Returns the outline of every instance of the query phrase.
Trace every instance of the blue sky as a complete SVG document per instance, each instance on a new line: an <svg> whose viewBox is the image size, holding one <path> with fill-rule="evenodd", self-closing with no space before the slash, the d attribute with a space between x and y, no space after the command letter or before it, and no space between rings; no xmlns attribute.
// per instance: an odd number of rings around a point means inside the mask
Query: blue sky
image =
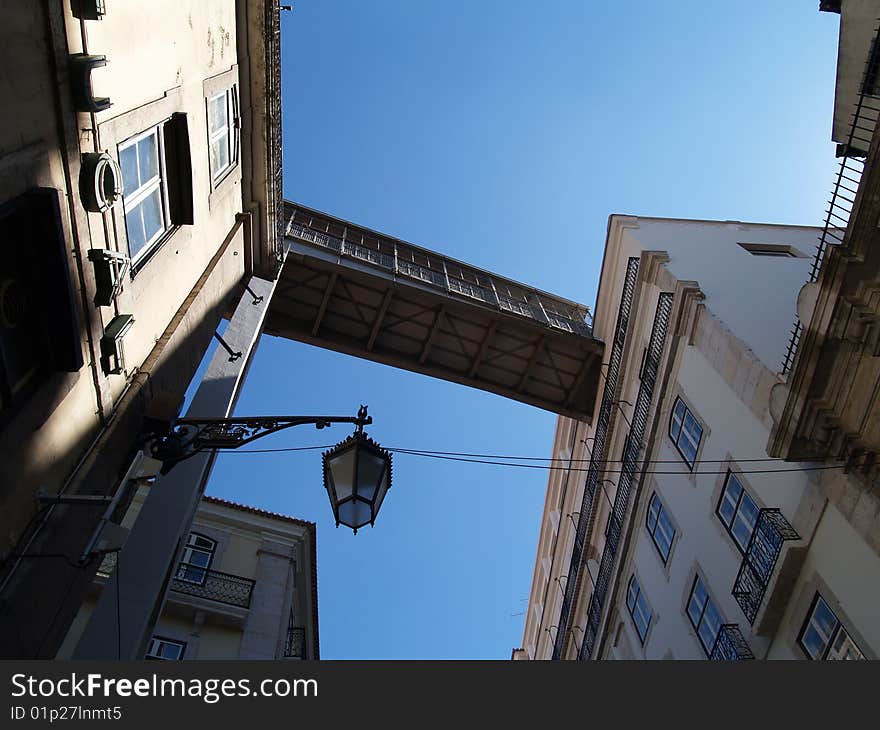
<svg viewBox="0 0 880 730"><path fill-rule="evenodd" d="M593 306L608 217L610 213L820 225L835 165L830 133L839 18L800 0L755 4L567 1L300 0L282 16L285 197ZM208 493L316 521L322 658L507 658L520 641L546 484L544 472L395 456L394 485L372 530L336 530L321 479L319 452L221 456ZM556 416L503 398L268 336L262 341L237 409L240 414L290 413L353 414L366 402L375 421L369 433L389 447L549 456ZM260 448L329 444L343 439L350 430L339 425L328 432L299 428L262 441Z"/></svg>

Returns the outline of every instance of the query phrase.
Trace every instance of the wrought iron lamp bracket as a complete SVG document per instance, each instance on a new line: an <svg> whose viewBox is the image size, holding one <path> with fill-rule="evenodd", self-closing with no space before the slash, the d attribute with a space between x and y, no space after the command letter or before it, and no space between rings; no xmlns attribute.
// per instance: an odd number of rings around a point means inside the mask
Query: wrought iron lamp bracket
<svg viewBox="0 0 880 730"><path fill-rule="evenodd" d="M368 415L366 406L361 406L356 416L273 416L214 418L187 418L176 420L167 435L158 436L150 444L151 455L164 463L162 473L166 473L177 463L203 451L236 449L266 436L295 426L313 425L319 430L337 423L347 423L356 425L358 433L363 432L363 427L372 423L372 418Z"/></svg>

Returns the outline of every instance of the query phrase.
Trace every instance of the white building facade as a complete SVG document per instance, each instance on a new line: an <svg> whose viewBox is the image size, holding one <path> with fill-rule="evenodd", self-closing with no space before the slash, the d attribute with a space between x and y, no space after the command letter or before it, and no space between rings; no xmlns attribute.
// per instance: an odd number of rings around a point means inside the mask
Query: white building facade
<svg viewBox="0 0 880 730"><path fill-rule="evenodd" d="M767 457L767 444L773 424L770 389L785 378L778 374L795 314L797 295L811 263L818 230L804 227L612 216L610 220L594 322L595 336L606 343L601 383L592 424L560 418L552 454L558 460L549 480L522 646L514 659L630 659L875 658L880 650L880 622L875 611L880 594L880 538L874 517L855 510L859 487L839 462L791 462Z"/></svg>

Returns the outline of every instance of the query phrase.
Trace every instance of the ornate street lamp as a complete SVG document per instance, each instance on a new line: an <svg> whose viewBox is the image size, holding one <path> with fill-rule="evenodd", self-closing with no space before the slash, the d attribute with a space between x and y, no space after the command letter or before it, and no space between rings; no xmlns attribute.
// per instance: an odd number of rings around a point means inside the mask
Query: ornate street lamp
<svg viewBox="0 0 880 730"><path fill-rule="evenodd" d="M391 454L367 436L362 427L373 422L362 404L356 417L314 416L278 416L211 419L176 419L168 426L168 422L157 419L148 420L147 427L150 452L154 458L163 462L160 474L166 474L179 462L204 451L236 449L272 433L299 425L313 425L320 430L334 423L352 423L357 427L353 434L323 454L323 475L337 527L342 523L356 531L368 523L372 526L391 483Z"/></svg>
<svg viewBox="0 0 880 730"><path fill-rule="evenodd" d="M358 425L356 432L323 454L324 485L329 495L337 527L341 523L353 529L354 533L368 523L372 526L391 483L392 455L364 434L362 425ZM363 414L367 415L364 407Z"/></svg>

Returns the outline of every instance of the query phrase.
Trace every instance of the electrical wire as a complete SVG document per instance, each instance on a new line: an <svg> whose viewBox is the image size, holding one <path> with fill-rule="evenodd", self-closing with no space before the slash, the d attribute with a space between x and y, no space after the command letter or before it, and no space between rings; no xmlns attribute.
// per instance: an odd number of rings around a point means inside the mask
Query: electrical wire
<svg viewBox="0 0 880 730"><path fill-rule="evenodd" d="M591 459L582 459L554 457L539 457L447 451L440 451L399 447L385 447L388 451L413 455L435 455L489 459L499 459L521 461L535 461L573 463L592 463ZM222 453L242 454L255 453L275 453L317 450L327 450L333 448L333 444L319 446L266 448L262 449L234 449ZM754 458L736 459L737 463L779 462L792 463L780 457L758 457ZM644 460L637 463L661 463L680 464L682 459L654 459ZM728 463L730 459L702 459L694 462L695 464ZM622 463L622 460L607 459L596 463ZM801 463L808 463L812 461L821 462L823 459L803 459Z"/></svg>
<svg viewBox="0 0 880 730"><path fill-rule="evenodd" d="M484 459L473 459L435 454L406 452L394 449L388 449L389 451L427 458L500 466L553 471L567 471L569 467L538 464L525 464ZM811 467L799 467L771 469L738 470L738 473L749 474L765 474L793 472L803 472L847 468L846 463L836 465L826 465ZM643 474L676 475L720 475L728 473L726 469L718 471L677 471L645 470ZM613 469L603 468L603 474L618 474L638 470L640 464L652 463L649 461L643 462L634 462L632 469ZM571 468L572 472L588 472L590 468ZM609 461L608 463L623 463L619 461Z"/></svg>
<svg viewBox="0 0 880 730"><path fill-rule="evenodd" d="M386 447L389 452L402 455L479 464L551 471L559 471L588 472L588 468L569 466L556 466L552 462L562 462L567 464L570 460L552 457L533 457L408 449L399 447ZM817 471L847 468L848 464L835 464L831 465L820 462L818 466L749 469L737 470L744 474L767 474ZM258 453L276 453L331 449L332 445L325 446L289 447L262 449L230 450L223 453L241 454ZM648 470L645 474L672 475L717 475L726 474L728 470L699 470L695 468L689 471L675 470ZM608 465L623 465L623 460L611 459L594 462L588 459L570 459L572 463L595 463L603 467L603 473L610 474L624 473L625 469L609 469ZM785 464L791 462L775 457L761 457L757 458L735 459L737 464L751 463L755 464L767 462ZM656 459L652 460L639 460L633 463L633 470L652 464L682 464L681 460L669 459ZM705 464L729 464L731 459L703 459L694 462L694 467ZM540 464L516 463L520 461L538 461L551 462Z"/></svg>

